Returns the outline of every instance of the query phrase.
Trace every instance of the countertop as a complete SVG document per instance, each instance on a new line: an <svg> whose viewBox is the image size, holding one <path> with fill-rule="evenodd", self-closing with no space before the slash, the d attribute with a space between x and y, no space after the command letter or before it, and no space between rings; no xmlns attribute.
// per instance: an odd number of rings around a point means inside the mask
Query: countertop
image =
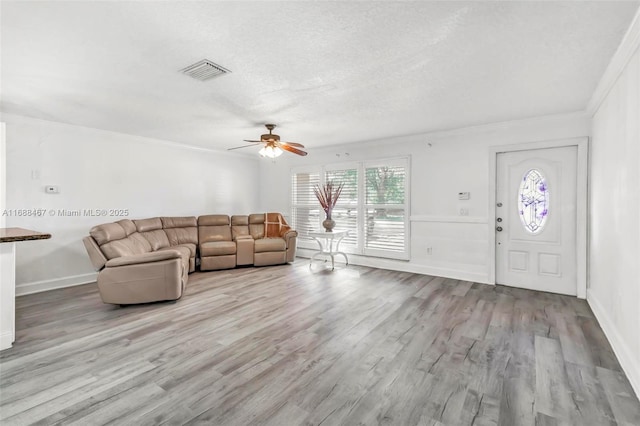
<svg viewBox="0 0 640 426"><path fill-rule="evenodd" d="M51 238L51 234L43 233L27 229L19 228L0 228L0 243L13 242L47 239Z"/></svg>

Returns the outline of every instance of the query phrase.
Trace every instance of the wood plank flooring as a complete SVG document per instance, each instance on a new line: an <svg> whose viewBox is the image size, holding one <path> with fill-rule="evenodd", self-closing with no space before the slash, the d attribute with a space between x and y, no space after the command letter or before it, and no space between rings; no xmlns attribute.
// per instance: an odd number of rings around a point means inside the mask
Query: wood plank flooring
<svg viewBox="0 0 640 426"><path fill-rule="evenodd" d="M5 425L250 425L640 425L640 404L586 302L575 298L414 274L351 266L329 271L301 260L291 265L192 274L185 296L178 302L123 307L101 304L95 283L17 298L17 341L13 348L0 353L0 424Z"/></svg>

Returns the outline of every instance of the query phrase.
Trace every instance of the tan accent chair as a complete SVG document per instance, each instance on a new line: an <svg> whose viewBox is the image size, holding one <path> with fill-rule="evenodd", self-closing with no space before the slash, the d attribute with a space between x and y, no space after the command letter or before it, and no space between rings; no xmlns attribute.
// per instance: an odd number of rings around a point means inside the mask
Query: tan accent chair
<svg viewBox="0 0 640 426"><path fill-rule="evenodd" d="M182 247L166 245L167 237L162 228L160 217L135 221L126 219L93 227L90 232L90 236L84 238L83 243L95 268L99 271L97 282L100 294L104 303L121 304L135 304L180 299L186 286L189 269L189 250ZM194 224L195 218L191 218Z"/></svg>
<svg viewBox="0 0 640 426"><path fill-rule="evenodd" d="M198 217L198 228L199 248L201 260L200 268L204 271L234 268L236 265L236 244L232 239L231 234L230 219L228 215L205 215Z"/></svg>

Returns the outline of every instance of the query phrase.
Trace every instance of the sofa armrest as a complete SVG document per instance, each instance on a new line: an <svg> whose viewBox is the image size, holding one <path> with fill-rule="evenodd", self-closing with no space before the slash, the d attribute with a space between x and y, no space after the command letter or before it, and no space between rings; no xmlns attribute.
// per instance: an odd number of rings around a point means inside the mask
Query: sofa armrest
<svg viewBox="0 0 640 426"><path fill-rule="evenodd" d="M238 235L233 238L234 241L243 240L252 240L254 239L253 236L249 235Z"/></svg>
<svg viewBox="0 0 640 426"><path fill-rule="evenodd" d="M129 265L149 263L173 259L180 259L181 255L179 251L175 250L161 250L163 251L152 252L120 257L112 259L106 262L106 267L116 267Z"/></svg>
<svg viewBox="0 0 640 426"><path fill-rule="evenodd" d="M91 236L83 237L83 242L89 256L90 260L96 271L99 271L104 268L108 260L104 255L96 242Z"/></svg>
<svg viewBox="0 0 640 426"><path fill-rule="evenodd" d="M290 229L288 229L283 232L281 232L281 238L288 240L291 238L297 237L298 235L297 231Z"/></svg>
<svg viewBox="0 0 640 426"><path fill-rule="evenodd" d="M286 262L293 262L295 258L296 249L298 232L294 230L290 229L282 233L282 238L284 239L286 246Z"/></svg>
<svg viewBox="0 0 640 426"><path fill-rule="evenodd" d="M252 265L254 262L254 240L252 236L248 235L236 238L236 245L237 249L236 254L236 265Z"/></svg>

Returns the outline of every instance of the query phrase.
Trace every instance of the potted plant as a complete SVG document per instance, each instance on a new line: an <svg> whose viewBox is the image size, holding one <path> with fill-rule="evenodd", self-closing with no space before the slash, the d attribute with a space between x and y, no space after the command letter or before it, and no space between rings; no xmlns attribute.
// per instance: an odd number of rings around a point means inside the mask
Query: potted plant
<svg viewBox="0 0 640 426"><path fill-rule="evenodd" d="M314 193L325 212L326 218L322 223L323 226L327 232L331 232L335 226L335 222L332 218L332 212L340 196L344 186L344 182L336 184L332 181L328 181L321 186L316 184L313 189Z"/></svg>

